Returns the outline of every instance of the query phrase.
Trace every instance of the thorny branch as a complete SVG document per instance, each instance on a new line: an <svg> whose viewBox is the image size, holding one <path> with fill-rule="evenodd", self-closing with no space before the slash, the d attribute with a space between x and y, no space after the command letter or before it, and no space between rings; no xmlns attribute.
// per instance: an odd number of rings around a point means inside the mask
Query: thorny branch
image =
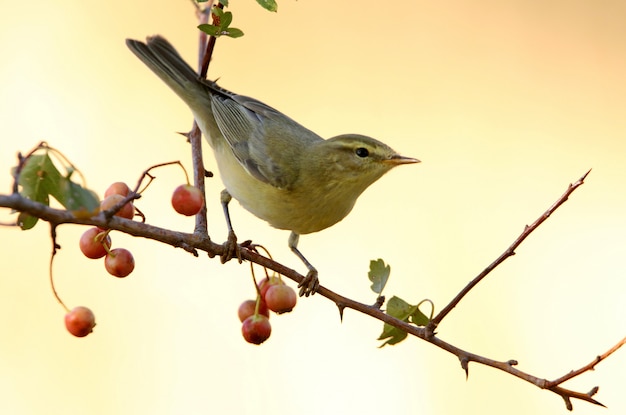
<svg viewBox="0 0 626 415"><path fill-rule="evenodd" d="M435 331L437 327L443 320L476 285L505 260L514 254L519 245L563 204L576 189L582 185L590 170L568 187L564 194L537 219L532 224L525 227L523 231L511 245L453 298L429 323L426 327L419 327L393 317L380 310L380 305L368 305L340 295L322 286L318 289L317 293L335 303L341 314L347 307L388 324L434 345L456 356L467 376L470 362L474 362L500 370L531 383L539 388L549 390L563 398L568 410L573 410L572 399L578 399L597 405L604 406L592 397L598 392L598 386L585 393L567 389L561 386L565 382L590 370L617 350L626 343L626 336L604 353L594 358L591 362L552 381L535 376L517 369L517 360L498 361L463 350L441 339ZM27 213L49 222L53 231L61 224L69 223L105 227L139 237L150 239L186 250L197 257L200 250L206 252L209 257L222 256L226 249L225 245L213 243L207 233L206 209L196 216L196 225L194 233L183 233L113 216L115 209L90 218L78 217L68 211L56 209L24 198L17 193L17 180L18 172L15 178L15 184L12 195L0 195L0 206ZM298 283L305 278L296 271L260 254L244 243L239 246L242 259L255 263L277 272ZM212 175L204 169L201 151L201 134L195 122L191 131L183 134L189 139L192 149L195 183L204 193L204 177ZM216 39L212 36L207 40L201 33L200 37L199 72L201 77L205 78ZM196 8L201 23L205 23L208 18L210 7L203 9ZM129 200L139 197L138 188L128 196ZM217 7L224 7L218 3Z"/></svg>
<svg viewBox="0 0 626 415"><path fill-rule="evenodd" d="M335 303L341 310L349 308L391 325L457 356L463 369L468 372L469 363L473 362L498 369L531 383L542 389L550 390L564 399L568 410L572 409L571 399L583 400L598 405L603 405L592 397L598 392L597 386L585 393L567 389L560 386L565 382L592 369L626 343L626 337L603 354L598 356L591 362L552 381L538 377L517 369L517 360L498 361L469 352L455 346L438 337L431 327L419 327L387 315L377 307L362 303L336 293L321 285L317 293ZM104 212L90 218L78 217L69 211L56 209L24 198L17 192L10 195L0 195L0 206L29 214L49 222L53 228L68 223L105 227L135 236L153 240L183 249L198 257L198 251L204 251L211 257L223 255L224 245L213 243L206 234L178 232L115 216L107 217ZM588 172L576 182L570 185L565 193L545 212L534 222L525 228L523 232L505 252L506 257L511 256L517 246L546 220L582 183ZM277 272L298 283L305 277L296 271L241 245L241 259L255 263ZM504 259L494 262L456 296L443 310L450 310L483 278ZM445 315L438 314L440 324Z"/></svg>
<svg viewBox="0 0 626 415"><path fill-rule="evenodd" d="M524 240L547 219L564 203L575 190L583 184L585 179L592 170L588 170L580 179L569 185L564 194L537 219L530 225L526 225L523 231L513 243L495 260L457 294L455 298L434 317L428 324L427 329L429 333L434 333L435 329L440 323L452 310L470 290L486 277L489 273L508 258L515 255L515 251Z"/></svg>

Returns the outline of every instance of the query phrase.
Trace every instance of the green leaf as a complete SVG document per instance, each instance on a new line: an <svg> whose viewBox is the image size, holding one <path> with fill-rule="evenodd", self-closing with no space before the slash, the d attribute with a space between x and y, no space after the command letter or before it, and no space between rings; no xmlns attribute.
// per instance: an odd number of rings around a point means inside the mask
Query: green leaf
<svg viewBox="0 0 626 415"><path fill-rule="evenodd" d="M228 28L228 27L232 22L233 17L231 12L224 12L221 17L220 20L220 27L224 29Z"/></svg>
<svg viewBox="0 0 626 415"><path fill-rule="evenodd" d="M244 34L242 30L235 28L228 28L222 33L225 35L229 37L234 38L242 37Z"/></svg>
<svg viewBox="0 0 626 415"><path fill-rule="evenodd" d="M418 326L425 326L429 323L430 319L423 313L420 311L419 306L415 306L415 311L411 314L410 318L410 322Z"/></svg>
<svg viewBox="0 0 626 415"><path fill-rule="evenodd" d="M50 170L57 180L61 177L47 154L43 155L31 155L25 162L21 170L18 183L21 187L20 194L24 197L33 201L41 203L49 206L49 193L46 189L46 183L52 179L48 177ZM36 225L38 218L31 216L26 213L21 213L18 217L17 223L24 230L30 229Z"/></svg>
<svg viewBox="0 0 626 415"><path fill-rule="evenodd" d="M208 35L216 37L218 37L221 35L221 31L219 27L211 25L212 24L202 24L198 26L198 30L199 29Z"/></svg>
<svg viewBox="0 0 626 415"><path fill-rule="evenodd" d="M385 264L381 258L377 260L370 260L370 269L368 273L368 278L372 283L371 288L376 294L381 294L388 280L390 273L390 266Z"/></svg>
<svg viewBox="0 0 626 415"><path fill-rule="evenodd" d="M67 168L67 175L63 176L56 167L46 151L44 154L35 154L28 157L23 166L19 177L20 193L23 197L42 204L49 205L49 197L52 196L67 209L76 214L93 215L99 207L99 200L96 194L69 179L73 172L73 168ZM26 230L34 227L38 219L22 212L18 217L18 222L22 229Z"/></svg>
<svg viewBox="0 0 626 415"><path fill-rule="evenodd" d="M220 2L223 6L227 7L229 6L228 1L229 0L220 0ZM207 1L209 0L204 0Z"/></svg>
<svg viewBox="0 0 626 415"><path fill-rule="evenodd" d="M221 19L221 18L225 12L224 11L224 10L216 5L214 5L211 9L211 13Z"/></svg>
<svg viewBox="0 0 626 415"><path fill-rule="evenodd" d="M38 218L34 216L29 215L28 213L22 212L18 215L17 223L19 227L23 230L28 230L34 227L38 221Z"/></svg>
<svg viewBox="0 0 626 415"><path fill-rule="evenodd" d="M385 322L383 331L378 340L383 340L387 339L383 344L378 347L383 347L386 345L394 345L404 340L409 335L404 331L399 329L386 323Z"/></svg>
<svg viewBox="0 0 626 415"><path fill-rule="evenodd" d="M409 317L414 313L418 306L413 306L408 303L397 296L393 296L387 303L386 313L391 316L403 321L408 322ZM388 339L380 347L387 345L394 345L402 341L407 337L407 333L404 331L386 323L384 323L383 331L377 340L383 340Z"/></svg>
<svg viewBox="0 0 626 415"><path fill-rule="evenodd" d="M261 6L267 10L272 12L276 12L277 10L277 2L274 0L257 0L257 1Z"/></svg>
<svg viewBox="0 0 626 415"><path fill-rule="evenodd" d="M63 178L59 183L58 188L59 192L56 194L52 194L66 209L74 212L81 211L91 215L99 209L100 202L98 197L93 191L84 188L78 184L70 180Z"/></svg>
<svg viewBox="0 0 626 415"><path fill-rule="evenodd" d="M386 313L391 316L404 321L407 321L408 317L412 314L417 307L410 304L395 295L388 301L386 309Z"/></svg>

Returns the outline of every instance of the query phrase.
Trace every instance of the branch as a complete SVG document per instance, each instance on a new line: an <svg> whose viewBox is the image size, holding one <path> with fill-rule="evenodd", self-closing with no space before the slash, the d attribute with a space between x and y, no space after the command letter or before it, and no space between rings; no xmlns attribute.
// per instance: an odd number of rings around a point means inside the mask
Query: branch
<svg viewBox="0 0 626 415"><path fill-rule="evenodd" d="M515 255L515 251L528 236L534 231L560 207L569 197L575 190L583 184L585 179L591 171L590 169L580 178L574 183L569 185L565 193L536 220L530 226L526 225L523 231L513 243L495 260L488 266L453 298L429 323L427 327L429 333L433 334L438 325L467 294L494 269L508 258Z"/></svg>
<svg viewBox="0 0 626 415"><path fill-rule="evenodd" d="M499 361L471 353L449 343L437 336L434 331L435 324L424 327L419 327L393 317L385 313L376 305L368 305L351 299L320 286L317 293L335 303L341 314L347 307L395 327L432 344L456 356L467 375L470 361L497 369L524 380L542 389L548 390L564 398L567 409L572 410L571 399L583 400L593 404L604 406L593 398L599 388L595 387L586 393L565 389L561 385L565 382L590 370L626 343L626 337L606 352L580 368L552 381L532 375L518 369L516 360ZM174 231L114 216L109 218L102 213L90 218L78 217L68 211L56 209L24 198L17 193L9 195L0 195L0 206L27 213L49 222L54 228L61 224L69 223L105 227L135 236L153 240L183 249L198 257L198 251L205 251L210 258L224 254L224 246L212 242L207 235L196 232L192 234ZM513 255L516 248L542 223L560 206L565 202L575 189L582 185L589 171L577 181L569 186L566 192L545 212L532 224L526 227L522 233L505 252L463 289L433 320L438 323L446 316L473 287L506 258ZM240 246L241 258L273 270L298 283L305 277L294 270L256 252L244 244Z"/></svg>

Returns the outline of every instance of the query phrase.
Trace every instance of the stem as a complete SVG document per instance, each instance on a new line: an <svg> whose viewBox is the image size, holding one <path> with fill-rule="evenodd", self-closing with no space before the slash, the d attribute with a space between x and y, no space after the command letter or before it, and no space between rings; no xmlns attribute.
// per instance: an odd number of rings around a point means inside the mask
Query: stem
<svg viewBox="0 0 626 415"><path fill-rule="evenodd" d="M516 250L522 242L546 220L562 205L575 190L583 184L585 179L591 171L590 169L580 178L572 184L570 184L564 194L537 219L530 225L526 225L523 231L509 247L495 260L457 294L430 322L427 327L428 331L432 334L438 325L467 294L492 271L509 257L514 255Z"/></svg>
<svg viewBox="0 0 626 415"><path fill-rule="evenodd" d="M53 276L53 262L56 255L57 251L60 247L56 242L56 225L51 223L51 236L53 247L49 263L49 280L53 294L56 299L66 311L68 314L71 310L67 307L58 294L55 288Z"/></svg>

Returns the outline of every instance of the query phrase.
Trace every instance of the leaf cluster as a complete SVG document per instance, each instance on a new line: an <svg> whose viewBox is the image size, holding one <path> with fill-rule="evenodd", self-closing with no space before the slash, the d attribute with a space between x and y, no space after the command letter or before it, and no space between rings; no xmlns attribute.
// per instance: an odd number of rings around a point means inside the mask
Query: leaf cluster
<svg viewBox="0 0 626 415"><path fill-rule="evenodd" d="M17 182L20 187L19 193L24 197L33 201L49 206L51 196L67 209L77 216L89 217L98 212L99 204L99 198L94 192L73 181L72 177L76 169L62 154L43 143L41 143L23 159L18 167L14 171L14 175L18 176ZM24 231L33 228L38 221L37 217L21 212L18 217L18 224ZM64 173L59 170L51 158L51 154L55 155Z"/></svg>
<svg viewBox="0 0 626 415"><path fill-rule="evenodd" d="M212 7L211 12L213 20L212 19L212 24L201 24L197 27L199 29L208 35L215 37L225 36L233 38L243 37L244 33L241 29L230 27L233 19L233 16L231 12L226 12L222 9L229 6L229 0L220 0L216 6ZM270 12L276 12L278 6L276 0L257 0L257 3ZM209 0L197 0L198 3L205 3Z"/></svg>
<svg viewBox="0 0 626 415"><path fill-rule="evenodd" d="M432 317L434 310L434 306L430 300L424 300L416 305L412 305L399 297L393 296L387 303L385 312L389 315L405 322L421 326L426 326ZM391 270L390 265L386 264L382 259L370 260L370 269L368 273L368 278L372 282L371 289L380 296L389 278ZM386 340L380 347L387 345L394 345L404 340L407 336L407 332L400 329L384 322L383 331L377 340ZM431 316L427 317L418 307L425 302L431 303Z"/></svg>

